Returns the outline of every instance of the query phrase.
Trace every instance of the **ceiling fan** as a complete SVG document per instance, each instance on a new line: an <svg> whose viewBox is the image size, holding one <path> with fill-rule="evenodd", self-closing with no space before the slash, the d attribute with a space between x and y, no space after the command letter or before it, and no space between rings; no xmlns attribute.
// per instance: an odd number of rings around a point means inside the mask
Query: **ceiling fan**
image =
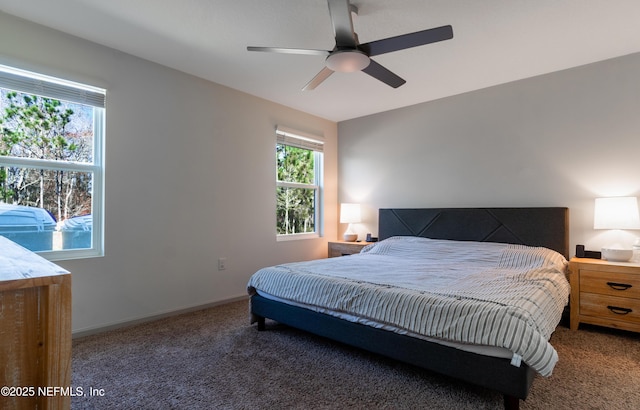
<svg viewBox="0 0 640 410"><path fill-rule="evenodd" d="M333 50L302 49L294 48L261 47L249 46L246 50L290 54L319 55L326 56L325 67L309 82L303 87L304 91L313 90L334 72L349 72L362 71L394 88L401 87L406 81L370 58L374 56L446 40L453 38L453 31L450 25L434 28L397 36L362 44L359 43L357 35L354 31L351 13L357 14L358 9L347 0L328 0L329 12L335 35L336 44Z"/></svg>

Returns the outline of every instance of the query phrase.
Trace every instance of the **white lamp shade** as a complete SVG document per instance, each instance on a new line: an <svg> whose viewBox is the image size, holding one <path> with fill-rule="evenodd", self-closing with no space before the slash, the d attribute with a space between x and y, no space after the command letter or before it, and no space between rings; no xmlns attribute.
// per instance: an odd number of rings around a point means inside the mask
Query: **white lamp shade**
<svg viewBox="0 0 640 410"><path fill-rule="evenodd" d="M594 212L594 229L616 229L627 230L625 229L635 230L640 229L640 216L636 197L611 197L609 198L596 198Z"/></svg>
<svg viewBox="0 0 640 410"><path fill-rule="evenodd" d="M342 203L340 211L340 223L361 223L361 215L360 204L350 203Z"/></svg>

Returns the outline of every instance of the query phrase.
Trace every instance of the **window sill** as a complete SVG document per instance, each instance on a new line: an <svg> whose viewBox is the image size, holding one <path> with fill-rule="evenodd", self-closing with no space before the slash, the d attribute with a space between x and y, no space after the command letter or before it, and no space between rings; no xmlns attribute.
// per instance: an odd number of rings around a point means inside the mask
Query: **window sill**
<svg viewBox="0 0 640 410"><path fill-rule="evenodd" d="M294 234L278 235L277 234L276 239L278 242L285 241L297 240L312 239L316 239L320 237L321 236L317 233L302 233L298 234Z"/></svg>

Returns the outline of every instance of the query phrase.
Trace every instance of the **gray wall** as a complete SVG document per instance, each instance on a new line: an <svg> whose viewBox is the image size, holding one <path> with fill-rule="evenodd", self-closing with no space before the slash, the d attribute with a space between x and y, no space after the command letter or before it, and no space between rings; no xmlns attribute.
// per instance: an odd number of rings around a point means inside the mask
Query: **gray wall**
<svg viewBox="0 0 640 410"><path fill-rule="evenodd" d="M58 262L73 273L73 331L81 332L179 310L245 296L248 277L260 267L288 261L327 257L327 238L335 239L337 232L337 124L315 117L134 57L0 13L0 38L17 41L1 41L0 64L6 64L107 88L105 230L106 256L98 258ZM275 128L278 124L325 136L325 238L299 241L275 242ZM227 271L217 271L217 257L227 257Z"/></svg>
<svg viewBox="0 0 640 410"><path fill-rule="evenodd" d="M495 206L566 206L570 208L572 250L577 242L586 244L588 248L598 249L610 240L613 233L593 230L593 199L600 196L640 195L640 53L481 90L401 109L339 123L339 196L341 201L356 201L364 204L365 221L359 226L359 233L377 232L377 209L381 207L472 207ZM625 232L619 239L629 244L640 232Z"/></svg>

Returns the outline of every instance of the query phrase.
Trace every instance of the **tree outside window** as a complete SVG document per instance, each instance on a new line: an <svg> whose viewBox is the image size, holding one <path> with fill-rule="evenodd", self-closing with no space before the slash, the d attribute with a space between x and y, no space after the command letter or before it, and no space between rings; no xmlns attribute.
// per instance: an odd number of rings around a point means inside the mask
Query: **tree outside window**
<svg viewBox="0 0 640 410"><path fill-rule="evenodd" d="M281 235L294 235L314 233L318 234L319 207L320 201L322 153L314 149L309 149L303 146L297 146L290 144L296 142L289 137L288 144L280 141L276 145L276 166L277 186L276 191L277 203L276 214L277 219L276 234Z"/></svg>
<svg viewBox="0 0 640 410"><path fill-rule="evenodd" d="M93 108L71 103L64 103L59 100L2 90L2 104L5 108L0 120L0 155L43 160L68 161L90 163L92 159L93 143L93 130L92 115L82 112ZM45 208L59 221L75 216L91 213L91 178L88 174L59 169L39 169L15 166L11 167L0 166L0 202L11 204Z"/></svg>

